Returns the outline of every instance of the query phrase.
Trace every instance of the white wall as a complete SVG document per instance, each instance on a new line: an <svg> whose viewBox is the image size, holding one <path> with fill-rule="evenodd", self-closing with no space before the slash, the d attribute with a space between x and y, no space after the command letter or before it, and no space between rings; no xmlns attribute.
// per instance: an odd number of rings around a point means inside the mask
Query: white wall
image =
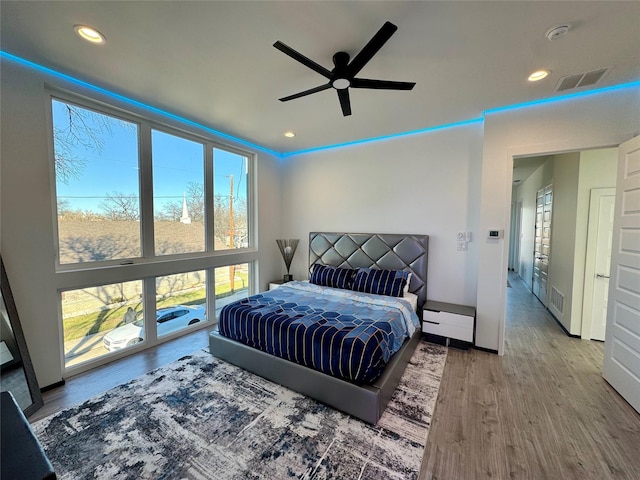
<svg viewBox="0 0 640 480"><path fill-rule="evenodd" d="M485 115L484 132L480 225L481 239L479 243L477 315L476 343L482 347L503 352L506 308L506 284L508 257L510 208L513 162L513 157L564 152L618 145L640 132L640 88L605 91L595 95L581 96L550 103L543 103L521 108L489 112ZM486 240L486 231L496 228L505 229L505 238L500 240Z"/></svg>
<svg viewBox="0 0 640 480"><path fill-rule="evenodd" d="M48 140L47 97L45 83L83 93L92 98L119 106L113 98L104 99L93 91L81 91L77 85L69 85L56 78L50 78L3 59L0 94L1 103L1 220L2 228L1 249L30 353L40 385L46 386L60 381L63 376L60 325L58 318L58 290L74 282L107 283L125 270L128 277L137 278L215 266L217 262L225 262L220 256L188 261L159 262L152 264L117 267L100 272L99 277L92 271L56 273L55 266L53 197L50 176L50 160ZM269 280L280 274L279 256L274 239L278 237L281 225L280 195L281 161L268 154L259 152L257 193L260 252L246 255L256 257L259 263L258 285L264 290ZM168 122L162 117L153 117L162 122L181 127L178 123ZM132 106L124 105L125 109L132 111Z"/></svg>
<svg viewBox="0 0 640 480"><path fill-rule="evenodd" d="M553 168L553 179L552 222L550 256L548 276L548 293L547 306L568 331L571 331L574 260L574 252L576 237L576 221L577 199L580 153L575 152L552 156ZM550 300L552 288L554 288L564 296L562 313L554 307Z"/></svg>
<svg viewBox="0 0 640 480"><path fill-rule="evenodd" d="M311 231L336 231L375 233L412 233L430 235L427 298L446 302L475 305L476 293L479 202L479 178L481 167L482 124L475 124L332 150L328 150L287 158L283 178L283 221L285 234L302 239L292 266L292 272L296 278L308 278L308 236ZM467 252L457 251L456 232L472 231L472 239Z"/></svg>

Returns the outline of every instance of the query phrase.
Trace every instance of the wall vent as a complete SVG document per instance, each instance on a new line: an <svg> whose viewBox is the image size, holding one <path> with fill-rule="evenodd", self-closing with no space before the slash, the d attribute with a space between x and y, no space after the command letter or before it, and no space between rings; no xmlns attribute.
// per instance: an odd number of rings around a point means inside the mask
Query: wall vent
<svg viewBox="0 0 640 480"><path fill-rule="evenodd" d="M551 290L550 299L550 305L562 316L564 312L564 302L565 298L563 294L554 287L552 286Z"/></svg>
<svg viewBox="0 0 640 480"><path fill-rule="evenodd" d="M610 69L610 67L584 73L569 75L560 78L554 90L559 92L593 85L600 81Z"/></svg>

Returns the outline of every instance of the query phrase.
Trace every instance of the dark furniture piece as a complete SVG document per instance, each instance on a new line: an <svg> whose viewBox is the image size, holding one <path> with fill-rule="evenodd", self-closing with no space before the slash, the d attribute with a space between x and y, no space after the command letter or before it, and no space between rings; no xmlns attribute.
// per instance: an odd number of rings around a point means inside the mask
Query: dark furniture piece
<svg viewBox="0 0 640 480"><path fill-rule="evenodd" d="M53 480L57 478L52 466L21 409L10 392L0 392L0 411L1 439L0 447L1 451L0 476L3 480L38 480L42 479Z"/></svg>
<svg viewBox="0 0 640 480"><path fill-rule="evenodd" d="M357 385L257 350L223 336L215 329L210 335L210 352L215 356L363 420L372 424L376 424L386 407L420 339L420 329L416 331L391 358L383 373L375 382L369 385ZM315 263L349 268L367 267L396 270L409 269L412 273L409 291L418 295L418 308L421 309L426 300L426 291L428 248L428 235L326 233L311 232L309 238L309 259L310 271Z"/></svg>

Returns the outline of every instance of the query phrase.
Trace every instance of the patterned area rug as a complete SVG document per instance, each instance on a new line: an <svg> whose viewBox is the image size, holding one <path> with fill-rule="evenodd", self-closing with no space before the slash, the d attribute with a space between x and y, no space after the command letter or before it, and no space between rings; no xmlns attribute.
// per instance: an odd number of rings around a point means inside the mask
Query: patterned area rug
<svg viewBox="0 0 640 480"><path fill-rule="evenodd" d="M115 388L96 398L43 419L32 425L60 479L254 479L277 480L289 478L308 479L406 479L417 478L447 353L447 348L422 341L418 346L391 401L377 426L372 426L218 359L203 351L182 358L176 362Z"/></svg>

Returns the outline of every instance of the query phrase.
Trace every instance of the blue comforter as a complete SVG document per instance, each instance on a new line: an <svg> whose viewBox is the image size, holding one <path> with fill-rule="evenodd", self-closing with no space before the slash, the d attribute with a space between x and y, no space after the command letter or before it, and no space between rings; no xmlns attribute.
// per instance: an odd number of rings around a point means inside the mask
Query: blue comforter
<svg viewBox="0 0 640 480"><path fill-rule="evenodd" d="M273 290L252 296L225 306L221 311L218 328L222 335L257 349L342 379L357 383L371 382L379 376L390 358L413 333L419 325L419 319L406 300L318 286L304 282L293 281Z"/></svg>

